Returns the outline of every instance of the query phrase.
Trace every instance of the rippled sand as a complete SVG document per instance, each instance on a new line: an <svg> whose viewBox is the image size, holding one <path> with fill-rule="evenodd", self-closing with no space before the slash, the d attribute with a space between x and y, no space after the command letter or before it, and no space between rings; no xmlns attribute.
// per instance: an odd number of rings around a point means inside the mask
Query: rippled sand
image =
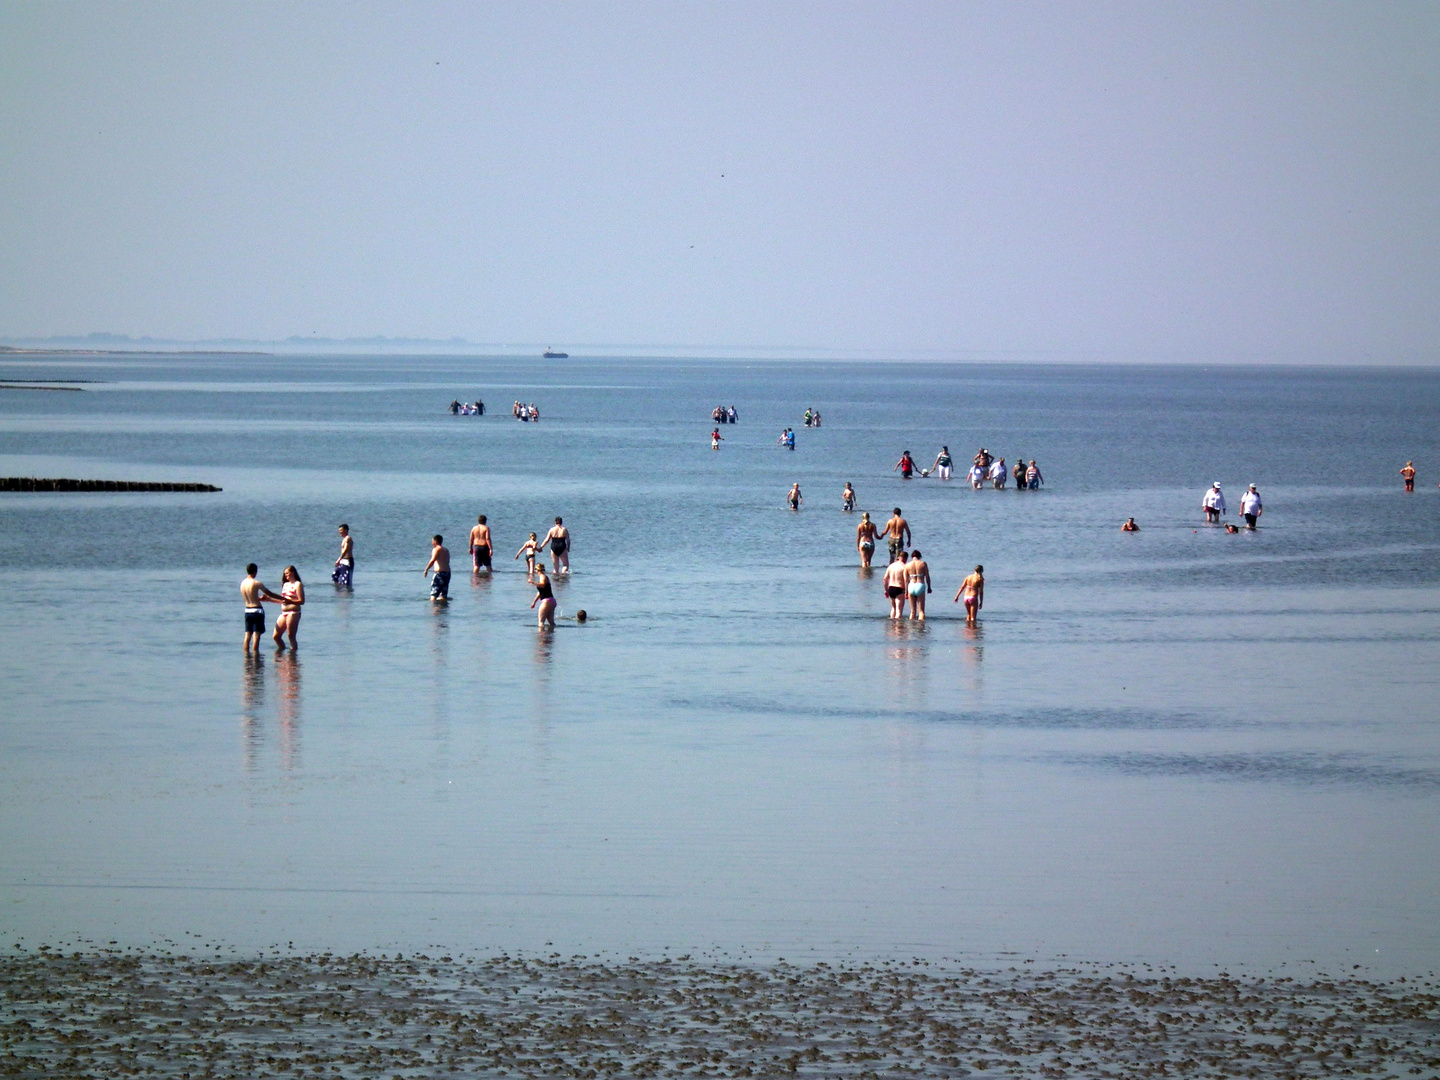
<svg viewBox="0 0 1440 1080"><path fill-rule="evenodd" d="M949 970L922 963L751 965L689 959L616 963L584 958L336 957L329 954L240 961L118 951L42 952L1 958L0 1076L276 1076L411 1077L448 1075L601 1077L702 1076L1220 1076L1440 1076L1440 1001L1434 981L1229 976L1194 979L1111 966L1038 972Z"/></svg>

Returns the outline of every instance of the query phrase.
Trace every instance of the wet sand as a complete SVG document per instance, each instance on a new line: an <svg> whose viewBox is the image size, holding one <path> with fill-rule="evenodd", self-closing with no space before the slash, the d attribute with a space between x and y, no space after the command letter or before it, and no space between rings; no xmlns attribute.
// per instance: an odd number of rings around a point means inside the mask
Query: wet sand
<svg viewBox="0 0 1440 1080"><path fill-rule="evenodd" d="M588 957L272 956L246 960L130 951L45 951L0 958L0 1076L137 1076L199 1077L314 1075L353 1077L505 1076L628 1077L679 1076L1180 1076L1189 1077L1434 1076L1440 1073L1440 1001L1435 980L1230 975L1191 978L1147 966L1108 965L1043 971L951 969L923 962L747 965L714 958L610 961Z"/></svg>

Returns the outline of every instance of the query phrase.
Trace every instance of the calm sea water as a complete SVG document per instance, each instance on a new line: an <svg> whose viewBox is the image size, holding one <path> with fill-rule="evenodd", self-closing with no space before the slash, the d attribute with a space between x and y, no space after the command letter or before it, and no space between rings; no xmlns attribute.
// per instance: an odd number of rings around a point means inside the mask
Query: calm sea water
<svg viewBox="0 0 1440 1080"><path fill-rule="evenodd" d="M0 495L0 926L6 944L81 939L143 944L198 935L243 947L603 950L1163 961L1193 966L1299 963L1429 971L1440 959L1440 792L1440 375L1429 372L422 358L190 357L4 358L0 379L84 379L85 393L0 390L0 474L210 482L221 494ZM890 622L876 576L860 573L839 490L848 479L877 520L901 505L936 577L928 625ZM238 584L251 559L272 586L293 561L308 585L299 656L244 658ZM1048 484L1038 493L971 491L962 481L900 480L890 468L905 448L927 465L944 442L963 463L978 446L1038 461ZM560 513L574 534L573 575L556 586L562 617L586 607L593 621L538 635L517 547ZM1254 481L1266 500L1261 530L1236 536L1202 525L1197 504L1212 479L1231 497ZM456 551L452 604L436 611L419 572L435 531ZM480 512L495 528L498 573L471 579L464 537ZM969 630L949 597L977 561L989 579L981 626ZM359 558L353 593L329 584L339 521L351 523ZM708 448L714 404L739 408L719 453ZM481 396L486 418L449 416L449 400ZM1409 458L1422 470L1418 492L1405 496L1396 471ZM514 398L538 403L541 424L510 419ZM806 505L791 514L783 496L798 479ZM784 425L799 430L793 454L774 444ZM825 415L819 431L799 424L807 405Z"/></svg>

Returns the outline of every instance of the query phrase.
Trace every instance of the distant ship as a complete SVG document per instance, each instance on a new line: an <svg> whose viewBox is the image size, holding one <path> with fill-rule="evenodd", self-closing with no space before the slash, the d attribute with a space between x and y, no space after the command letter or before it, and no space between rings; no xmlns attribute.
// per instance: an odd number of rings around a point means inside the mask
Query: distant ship
<svg viewBox="0 0 1440 1080"><path fill-rule="evenodd" d="M561 351L555 351L547 347L543 354L543 358L550 359L561 359L568 358L568 353Z"/></svg>

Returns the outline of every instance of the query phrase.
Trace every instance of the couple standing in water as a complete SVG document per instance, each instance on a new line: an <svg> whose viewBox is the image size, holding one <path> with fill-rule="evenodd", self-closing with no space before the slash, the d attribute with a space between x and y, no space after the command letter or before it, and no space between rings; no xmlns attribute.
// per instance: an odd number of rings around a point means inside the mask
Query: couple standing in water
<svg viewBox="0 0 1440 1080"><path fill-rule="evenodd" d="M278 649L282 652L286 647L283 638L288 637L290 648L296 648L301 609L305 602L304 587L297 569L292 565L286 567L282 574L282 586L278 595L259 581L257 564L251 563L246 566L246 577L241 581L240 589L245 608L245 623L244 650L248 655L252 649L258 654L261 637L266 631L263 603L279 603L281 607L272 637Z"/></svg>

